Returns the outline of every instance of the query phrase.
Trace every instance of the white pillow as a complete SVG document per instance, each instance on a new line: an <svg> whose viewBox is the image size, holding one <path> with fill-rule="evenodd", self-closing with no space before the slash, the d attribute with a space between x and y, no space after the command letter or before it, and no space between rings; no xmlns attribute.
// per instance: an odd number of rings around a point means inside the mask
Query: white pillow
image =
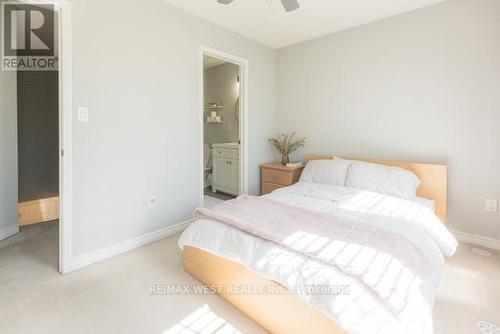
<svg viewBox="0 0 500 334"><path fill-rule="evenodd" d="M337 158L332 159L324 160L312 160L308 162L304 170L301 175L300 180L302 182L318 183L323 184L339 185L344 186L350 161Z"/></svg>
<svg viewBox="0 0 500 334"><path fill-rule="evenodd" d="M346 186L375 192L391 196L409 200L414 200L416 197L416 191L420 183L420 181L415 174L407 170L397 167L387 166L371 163L356 161L352 161L349 166L346 181Z"/></svg>

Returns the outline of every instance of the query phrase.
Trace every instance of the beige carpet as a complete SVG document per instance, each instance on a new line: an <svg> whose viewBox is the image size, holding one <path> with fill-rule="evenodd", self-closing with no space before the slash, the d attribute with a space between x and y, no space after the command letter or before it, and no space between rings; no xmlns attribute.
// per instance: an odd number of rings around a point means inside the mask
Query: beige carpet
<svg viewBox="0 0 500 334"><path fill-rule="evenodd" d="M181 253L176 246L177 236L171 237L67 275L57 273L58 222L23 228L21 233L0 243L0 333L155 333L264 333L261 329L231 306L215 295L151 295L151 287L156 284L196 284L195 280L182 270ZM449 260L446 266L435 310L436 333L442 334L455 333L480 333L476 326L476 320L486 320L500 324L500 256L482 257L471 252L471 245L461 245L457 254Z"/></svg>

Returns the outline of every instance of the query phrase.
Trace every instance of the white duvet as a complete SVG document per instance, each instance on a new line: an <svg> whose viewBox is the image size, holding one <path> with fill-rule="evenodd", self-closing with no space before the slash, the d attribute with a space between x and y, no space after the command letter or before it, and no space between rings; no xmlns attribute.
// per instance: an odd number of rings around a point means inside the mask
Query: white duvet
<svg viewBox="0 0 500 334"><path fill-rule="evenodd" d="M432 269L426 277L419 277L401 269L396 263L377 268L381 273L380 282L375 282L388 292L387 299L397 301L397 314L369 288L358 280L332 266L224 224L212 220L202 219L196 221L184 232L179 241L181 249L186 245L195 247L242 264L257 273L280 283L304 301L323 312L351 333L432 333L432 310L444 257L454 253L457 244L455 240L428 208L413 202L375 193L340 186L324 185L301 182L291 187L281 189L265 196L271 199L292 205L318 211L364 224L368 224L388 230L407 239L420 248L432 262ZM349 293L334 295L316 293L311 290L302 288L311 286L348 288Z"/></svg>

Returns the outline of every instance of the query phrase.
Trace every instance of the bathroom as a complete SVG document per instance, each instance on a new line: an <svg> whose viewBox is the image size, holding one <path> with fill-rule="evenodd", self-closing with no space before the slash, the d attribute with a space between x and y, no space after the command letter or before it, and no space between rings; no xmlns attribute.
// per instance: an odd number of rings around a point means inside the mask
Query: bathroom
<svg viewBox="0 0 500 334"><path fill-rule="evenodd" d="M204 98L204 113L203 117L204 131L204 200L206 206L234 198L240 194L240 79L240 66L221 59L204 55Z"/></svg>

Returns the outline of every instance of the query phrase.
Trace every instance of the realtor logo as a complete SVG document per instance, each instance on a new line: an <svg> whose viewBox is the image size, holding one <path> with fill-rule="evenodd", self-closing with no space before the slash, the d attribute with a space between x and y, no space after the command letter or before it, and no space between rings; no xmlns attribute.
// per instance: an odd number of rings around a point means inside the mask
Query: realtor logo
<svg viewBox="0 0 500 334"><path fill-rule="evenodd" d="M9 71L58 71L57 61L55 25L55 15L54 5L50 4L20 3L18 2L3 2L2 5L2 70Z"/></svg>

